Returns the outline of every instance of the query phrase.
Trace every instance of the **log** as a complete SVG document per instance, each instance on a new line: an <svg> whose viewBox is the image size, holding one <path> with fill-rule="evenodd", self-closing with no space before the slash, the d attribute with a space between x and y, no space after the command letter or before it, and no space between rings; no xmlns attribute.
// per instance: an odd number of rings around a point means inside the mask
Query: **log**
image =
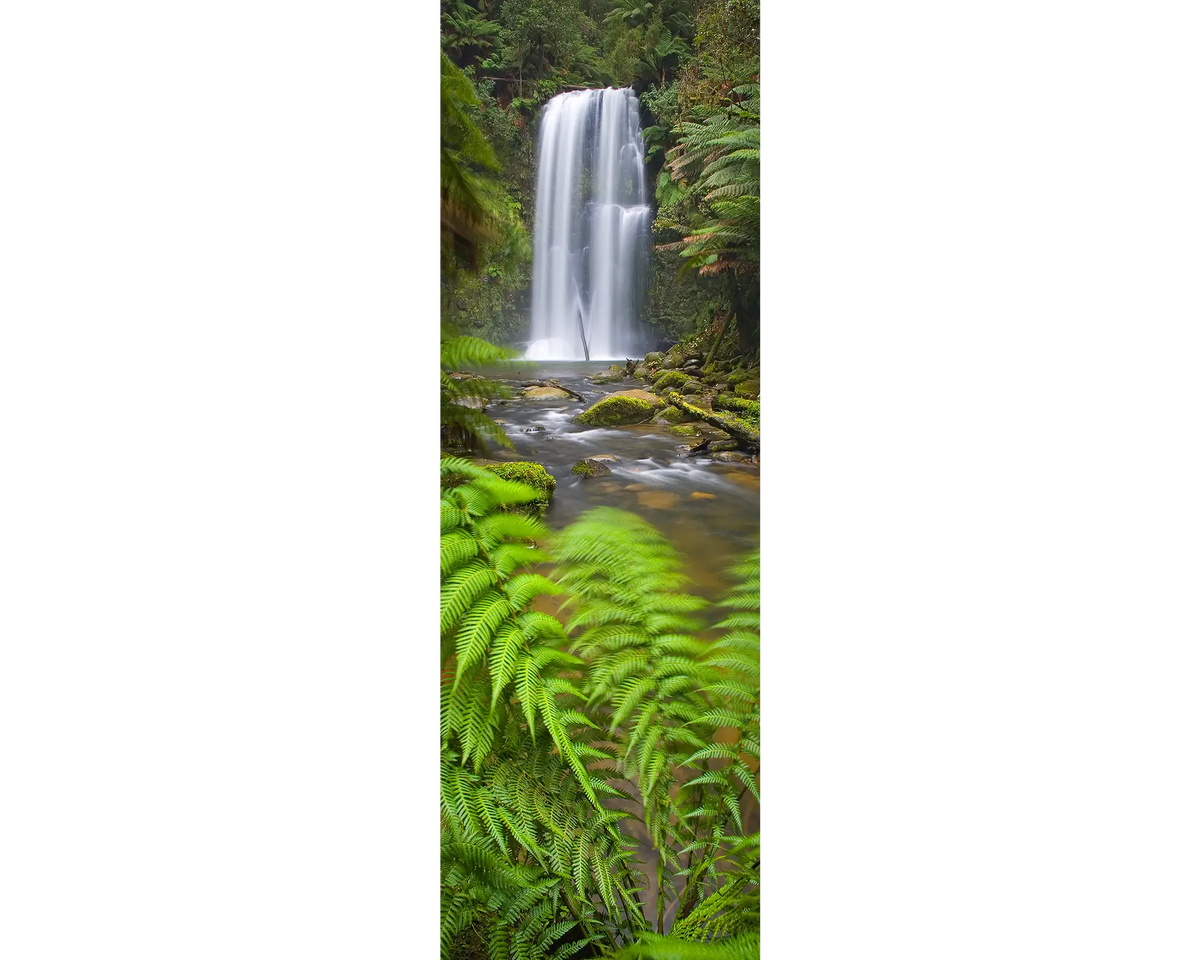
<svg viewBox="0 0 1200 960"><path fill-rule="evenodd" d="M724 431L737 440L742 446L758 450L760 443L760 431L746 424L736 421L732 418L709 412L686 402L679 393L672 391L667 396L668 402L685 413L708 424Z"/></svg>

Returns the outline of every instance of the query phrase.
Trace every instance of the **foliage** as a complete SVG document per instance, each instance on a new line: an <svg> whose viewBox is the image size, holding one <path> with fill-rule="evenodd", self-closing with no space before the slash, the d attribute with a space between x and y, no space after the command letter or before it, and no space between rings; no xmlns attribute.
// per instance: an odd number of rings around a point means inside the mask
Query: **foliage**
<svg viewBox="0 0 1200 960"><path fill-rule="evenodd" d="M687 186L668 226L685 234L682 240L663 245L664 249L679 251L687 266L707 275L730 269L750 278L757 274L759 257L760 142L758 85L750 82L731 91L738 98L705 117L702 122L683 122L680 142L669 151L668 169L672 179Z"/></svg>
<svg viewBox="0 0 1200 960"><path fill-rule="evenodd" d="M509 370L519 370L521 365L512 361L513 351L493 345L475 337L457 335L452 328L443 325L441 341L440 378L440 419L443 444L466 451L483 451L488 440L510 449L512 445L502 427L484 413L483 409L488 399L508 396L509 390L496 380L460 373L465 370L487 368Z"/></svg>
<svg viewBox="0 0 1200 960"><path fill-rule="evenodd" d="M542 464L529 461L501 462L487 464L485 468L499 477L524 484L540 491L540 496L527 505L527 512L534 512L544 514L557 483L553 475L549 474Z"/></svg>
<svg viewBox="0 0 1200 960"><path fill-rule="evenodd" d="M487 18L483 13L462 0L454 0L450 4L443 3L442 28L442 51L452 54L461 62L473 62L483 58L493 48L500 24Z"/></svg>
<svg viewBox="0 0 1200 960"><path fill-rule="evenodd" d="M510 511L538 494L462 460L447 459L442 464L442 881L442 955L447 958L466 937L492 958L580 956L601 942L618 956L739 956L758 928L758 837L743 835L739 803L747 790L757 797L758 721L757 557L740 564L714 639L703 639L705 603L687 593L679 558L661 534L639 518L613 510L593 510L561 533L551 547L557 563L554 579L526 569L547 559L542 524ZM652 903L642 903L651 883L620 823L637 817L656 850ZM535 608L554 595L567 595L568 623ZM671 939L648 936L663 929L667 903L677 904Z"/></svg>
<svg viewBox="0 0 1200 960"><path fill-rule="evenodd" d="M473 89L463 73L443 53L441 83L441 214L444 243L448 237L456 240L470 257L480 245L498 239L505 215L494 179L486 175L488 171L495 171L498 166L493 150L476 125L470 111L479 105Z"/></svg>

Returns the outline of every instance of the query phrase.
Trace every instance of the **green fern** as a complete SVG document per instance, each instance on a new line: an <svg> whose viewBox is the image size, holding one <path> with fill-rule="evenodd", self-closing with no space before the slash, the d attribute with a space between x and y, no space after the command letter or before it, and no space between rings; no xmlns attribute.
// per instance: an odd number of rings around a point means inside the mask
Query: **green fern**
<svg viewBox="0 0 1200 960"><path fill-rule="evenodd" d="M575 956L603 941L611 951L711 948L742 950L758 929L758 836L743 837L741 804L746 794L758 798L758 650L757 617L758 558L752 555L730 572L734 582L712 627L705 602L687 592L681 559L660 532L640 518L610 509L591 510L550 542L540 522L504 512L535 493L462 460L443 460L442 593L442 718L443 944L473 936L495 956ZM644 875L621 823L636 817L659 854L654 878ZM666 906L677 901L672 939L648 940L645 935L663 929ZM567 623L531 605L565 595ZM551 557L557 562L553 577L521 567ZM516 879L537 895L513 893ZM527 552L518 557L504 552L519 546Z"/></svg>

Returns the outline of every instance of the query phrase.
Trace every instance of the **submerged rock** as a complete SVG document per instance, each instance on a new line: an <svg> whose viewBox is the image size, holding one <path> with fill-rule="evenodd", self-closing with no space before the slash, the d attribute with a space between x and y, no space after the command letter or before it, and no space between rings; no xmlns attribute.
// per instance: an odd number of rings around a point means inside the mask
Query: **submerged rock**
<svg viewBox="0 0 1200 960"><path fill-rule="evenodd" d="M695 491L690 494L692 499L705 500L712 500L717 498L715 494L699 491Z"/></svg>
<svg viewBox="0 0 1200 960"><path fill-rule="evenodd" d="M637 504L655 509L670 509L676 506L679 499L678 495L670 491L652 490L637 492Z"/></svg>
<svg viewBox="0 0 1200 960"><path fill-rule="evenodd" d="M579 475L583 477L593 477L610 475L611 471L604 461L597 458L589 458L578 461L572 468L572 474Z"/></svg>

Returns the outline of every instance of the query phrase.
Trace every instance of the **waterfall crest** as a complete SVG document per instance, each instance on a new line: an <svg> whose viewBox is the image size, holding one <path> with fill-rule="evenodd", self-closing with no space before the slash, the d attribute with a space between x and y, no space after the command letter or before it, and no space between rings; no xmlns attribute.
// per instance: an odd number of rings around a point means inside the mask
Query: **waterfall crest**
<svg viewBox="0 0 1200 960"><path fill-rule="evenodd" d="M650 206L647 199L637 96L630 89L611 89L568 92L552 99L543 109L539 134L539 159L535 213L531 343L524 355L529 359L622 359L636 354L639 338L638 326L649 269Z"/></svg>

